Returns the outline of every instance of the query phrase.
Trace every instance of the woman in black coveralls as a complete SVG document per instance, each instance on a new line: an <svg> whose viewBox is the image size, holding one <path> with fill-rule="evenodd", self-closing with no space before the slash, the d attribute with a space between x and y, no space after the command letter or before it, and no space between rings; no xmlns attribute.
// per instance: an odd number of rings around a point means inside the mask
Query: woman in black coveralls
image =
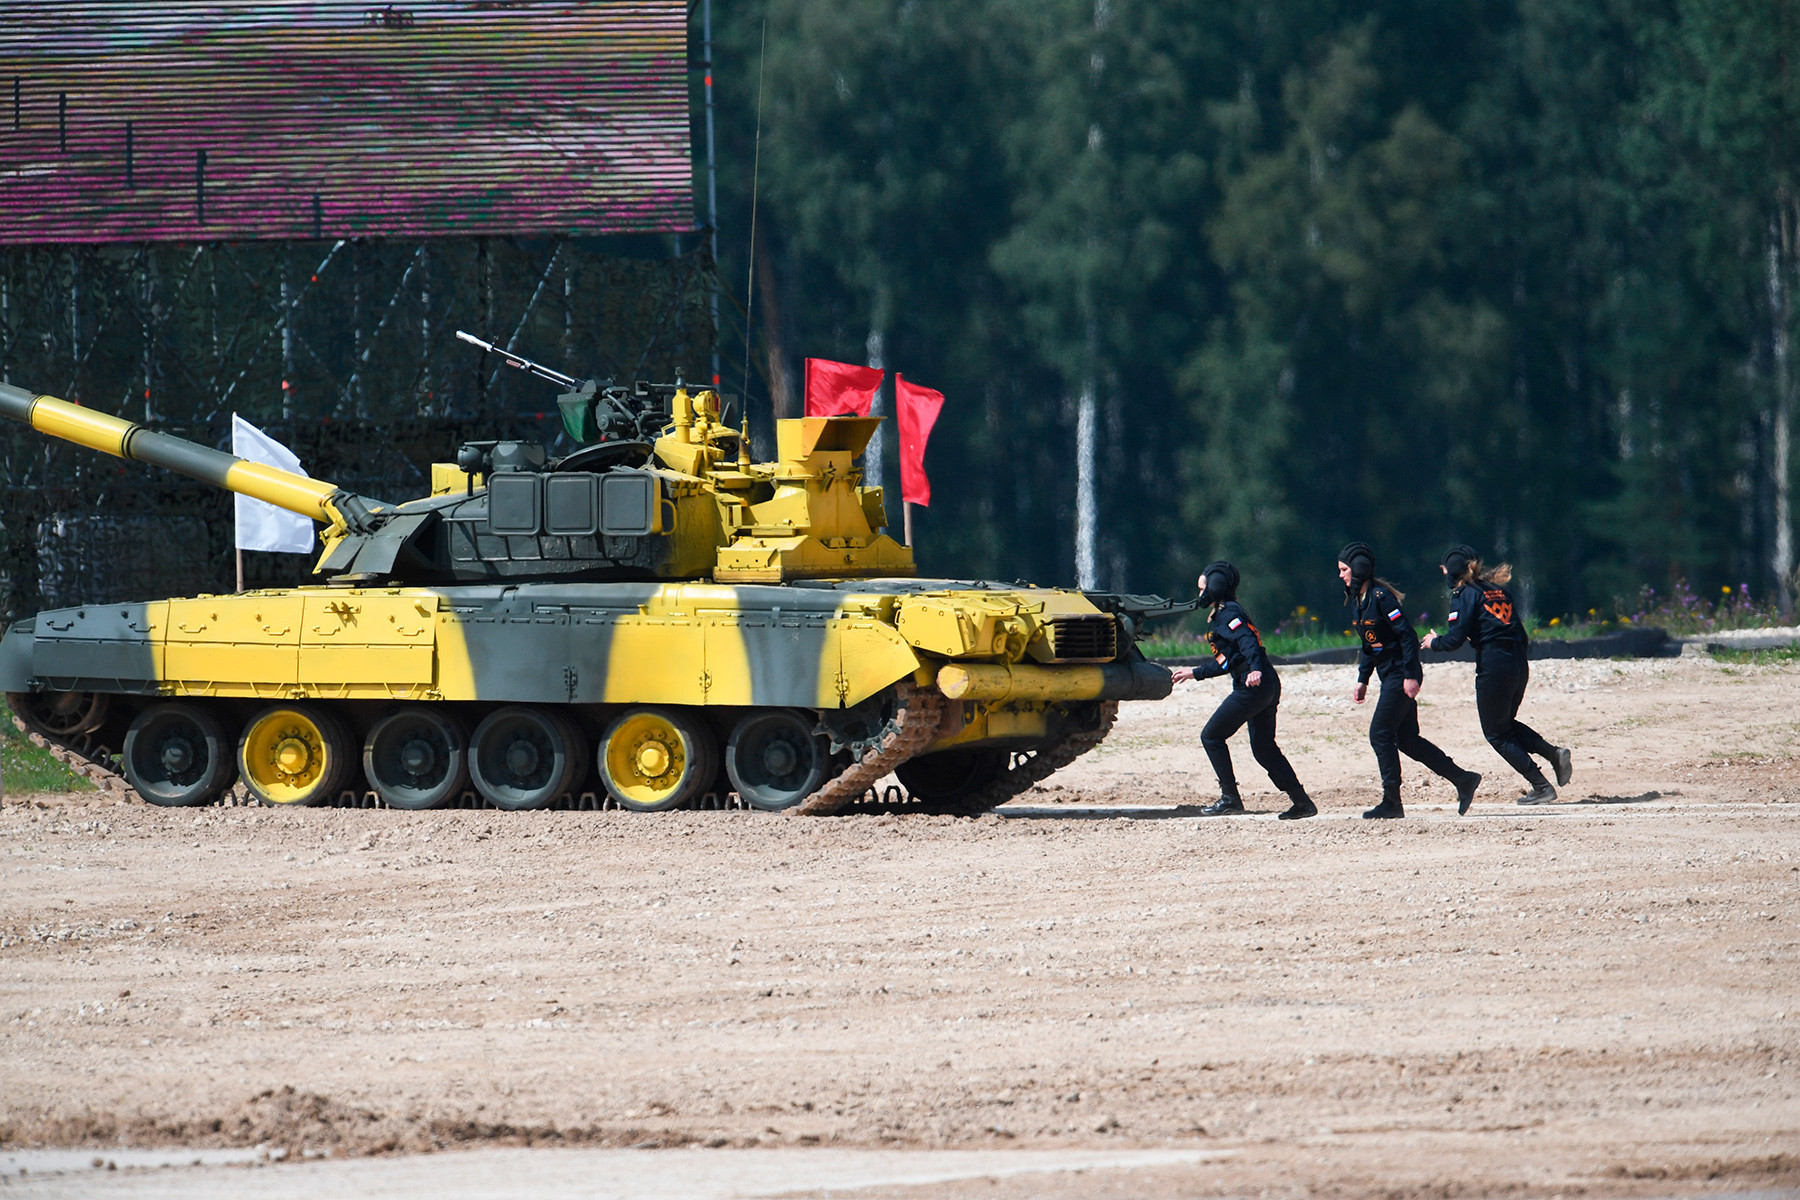
<svg viewBox="0 0 1800 1200"><path fill-rule="evenodd" d="M1567 785L1573 773L1570 750L1554 746L1516 718L1529 679L1528 637L1517 606L1507 584L1512 576L1509 563L1486 570L1473 549L1461 543L1448 550L1441 565L1451 588L1452 601L1447 635L1427 634L1420 644L1425 649L1451 653L1467 641L1475 647L1477 658L1475 689L1482 731L1491 745L1531 786L1531 791L1517 799L1519 805L1534 805L1555 801L1557 793L1533 760L1533 754L1553 765L1557 785Z"/></svg>
<svg viewBox="0 0 1800 1200"><path fill-rule="evenodd" d="M1209 816L1245 813L1226 740L1247 723L1253 756L1268 774L1272 783L1290 798L1291 806L1278 815L1284 820L1308 818L1318 812L1275 740L1280 683L1253 623L1235 597L1240 575L1231 563L1219 560L1207 566L1199 577L1201 599L1212 606L1208 638L1215 657L1201 666L1176 668L1172 675L1176 682L1231 675L1234 686L1203 729L1201 741L1219 781L1220 799L1200 811Z"/></svg>
<svg viewBox="0 0 1800 1200"><path fill-rule="evenodd" d="M1351 696L1359 706L1366 700L1370 675L1378 675L1380 684L1369 733L1382 781L1382 801L1362 815L1369 819L1405 817L1400 793L1402 773L1399 756L1403 753L1456 786L1459 815L1467 812L1482 776L1459 767L1445 752L1420 734L1416 697L1422 685L1419 640L1403 609L1404 595L1383 579L1376 578L1373 550L1364 542L1351 542L1338 555L1338 569L1348 603L1353 605L1352 626L1359 639L1358 678Z"/></svg>

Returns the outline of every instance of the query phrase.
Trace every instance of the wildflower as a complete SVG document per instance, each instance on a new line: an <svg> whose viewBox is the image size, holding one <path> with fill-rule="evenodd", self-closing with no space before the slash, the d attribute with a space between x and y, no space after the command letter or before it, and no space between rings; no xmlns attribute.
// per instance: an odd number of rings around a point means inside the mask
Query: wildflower
<svg viewBox="0 0 1800 1200"><path fill-rule="evenodd" d="M1556 627L1560 625L1560 618L1553 617L1548 624L1552 627Z"/></svg>
<svg viewBox="0 0 1800 1200"><path fill-rule="evenodd" d="M1724 585L1722 588L1722 593L1726 595L1731 595L1733 588L1729 585Z"/></svg>
<svg viewBox="0 0 1800 1200"><path fill-rule="evenodd" d="M1309 610L1306 605L1300 605L1295 610L1295 615L1304 617L1308 614Z"/></svg>

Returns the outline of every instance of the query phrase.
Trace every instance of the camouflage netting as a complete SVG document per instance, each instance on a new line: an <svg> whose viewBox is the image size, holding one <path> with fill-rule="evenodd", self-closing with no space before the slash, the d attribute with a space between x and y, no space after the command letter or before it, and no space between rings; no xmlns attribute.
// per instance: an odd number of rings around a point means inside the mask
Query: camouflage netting
<svg viewBox="0 0 1800 1200"><path fill-rule="evenodd" d="M430 462L449 460L463 439L555 437L554 386L503 366L453 336L460 327L575 375L666 380L706 378L714 344L708 304L715 272L706 250L645 258L603 253L579 239L468 239L410 243L366 241L0 249L0 377L18 386L61 396L209 445L229 449L230 414L240 413L295 450L311 474L378 498L400 500L427 493ZM0 622L50 607L231 589L236 585L231 497L138 464L123 463L8 424L0 435ZM310 565L298 556L246 554L246 582L252 586L297 583Z"/></svg>

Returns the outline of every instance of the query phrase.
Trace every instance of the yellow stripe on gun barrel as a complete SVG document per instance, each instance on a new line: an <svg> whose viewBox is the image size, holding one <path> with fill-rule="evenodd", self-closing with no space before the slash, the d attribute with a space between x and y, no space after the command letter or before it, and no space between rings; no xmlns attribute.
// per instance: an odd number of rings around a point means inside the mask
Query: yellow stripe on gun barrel
<svg viewBox="0 0 1800 1200"><path fill-rule="evenodd" d="M338 490L334 485L262 464L240 459L229 468L223 485L231 491L241 493L322 522L329 522L333 519L326 503L327 498Z"/></svg>
<svg viewBox="0 0 1800 1200"><path fill-rule="evenodd" d="M42 433L118 457L124 457L124 440L134 427L133 423L111 415L82 407L51 396L38 396L32 406L30 420L32 428Z"/></svg>

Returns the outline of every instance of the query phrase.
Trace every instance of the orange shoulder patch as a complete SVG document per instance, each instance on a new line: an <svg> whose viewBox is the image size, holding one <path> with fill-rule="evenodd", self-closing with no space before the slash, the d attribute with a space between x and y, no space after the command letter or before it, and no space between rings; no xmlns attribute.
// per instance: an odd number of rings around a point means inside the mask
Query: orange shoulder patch
<svg viewBox="0 0 1800 1200"><path fill-rule="evenodd" d="M1512 603L1505 593L1497 590L1485 590L1484 595L1484 606L1487 612L1503 625L1509 625L1513 622L1514 608Z"/></svg>

